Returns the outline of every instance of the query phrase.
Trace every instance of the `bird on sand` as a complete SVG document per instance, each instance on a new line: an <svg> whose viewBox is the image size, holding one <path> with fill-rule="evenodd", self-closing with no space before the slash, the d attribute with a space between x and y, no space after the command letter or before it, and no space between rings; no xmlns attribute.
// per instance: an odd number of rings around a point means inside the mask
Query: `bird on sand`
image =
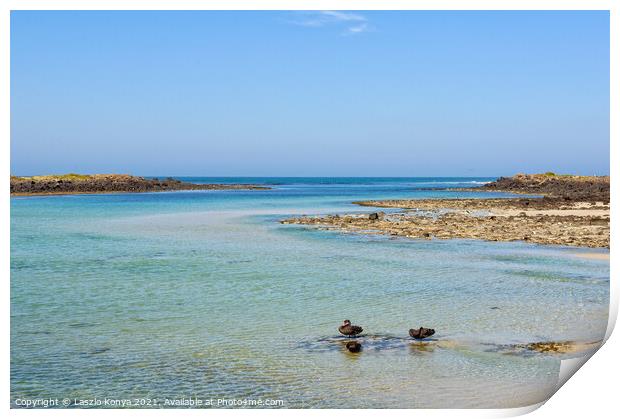
<svg viewBox="0 0 620 419"><path fill-rule="evenodd" d="M338 328L338 330L342 335L349 336L355 336L360 334L363 330L363 328L359 326L353 325L351 324L350 320L344 320L342 325Z"/></svg>
<svg viewBox="0 0 620 419"><path fill-rule="evenodd" d="M409 335L415 339L423 339L431 336L435 334L435 330L430 328L421 327L418 329L410 329L409 331Z"/></svg>

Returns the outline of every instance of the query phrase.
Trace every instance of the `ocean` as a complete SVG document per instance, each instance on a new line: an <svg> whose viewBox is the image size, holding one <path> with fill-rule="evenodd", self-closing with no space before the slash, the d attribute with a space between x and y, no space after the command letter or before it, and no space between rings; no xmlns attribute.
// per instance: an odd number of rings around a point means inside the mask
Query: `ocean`
<svg viewBox="0 0 620 419"><path fill-rule="evenodd" d="M281 400L284 408L337 408L518 407L546 400L556 387L561 356L512 350L514 345L545 341L592 342L603 338L607 326L609 298L609 261L579 257L586 249L507 242L464 240L417 240L335 232L278 222L292 215L374 211L351 203L357 200L398 198L507 197L505 193L458 191L488 182L495 178L178 178L197 183L252 183L273 187L264 191L186 191L155 193L11 197L11 406L20 407L16 400L49 398L76 400L108 399L153 400L142 407L163 407L165 401L187 398L241 400ZM363 350L358 355L346 352L336 329L345 318L364 327ZM437 329L432 339L422 343L408 339L408 329L422 326ZM609 251L587 249L588 253Z"/></svg>

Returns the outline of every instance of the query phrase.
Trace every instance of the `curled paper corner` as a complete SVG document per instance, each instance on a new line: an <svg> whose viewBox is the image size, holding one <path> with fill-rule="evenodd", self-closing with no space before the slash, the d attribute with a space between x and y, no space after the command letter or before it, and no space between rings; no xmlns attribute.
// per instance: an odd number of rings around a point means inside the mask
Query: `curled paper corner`
<svg viewBox="0 0 620 419"><path fill-rule="evenodd" d="M548 396L544 401L532 405L514 409L510 409L506 416L517 416L526 414L536 410L552 398L555 394L583 365L587 363L592 356L605 344L611 335L615 327L618 313L618 307L616 299L611 298L612 303L610 303L607 329L604 337L599 344L582 356L560 360L560 370L558 376L558 380L554 390Z"/></svg>
<svg viewBox="0 0 620 419"><path fill-rule="evenodd" d="M498 415L494 416L497 417L504 418L508 417L512 417L521 416L528 414L536 410L540 407L545 404L548 399L539 402L531 405L515 408L510 408L498 410Z"/></svg>
<svg viewBox="0 0 620 419"><path fill-rule="evenodd" d="M617 304L610 304L610 308L607 327L605 336L601 342L592 350L580 357L565 359L561 360L559 376L556 388L553 394L551 394L549 398L553 396L585 363L606 343L615 327L617 316Z"/></svg>
<svg viewBox="0 0 620 419"><path fill-rule="evenodd" d="M613 288L611 288L609 313L608 318L608 323L605 336L601 345L601 346L608 340L612 333L615 327L617 319L618 313L618 299L614 297L614 292Z"/></svg>
<svg viewBox="0 0 620 419"><path fill-rule="evenodd" d="M533 412L543 405L554 396L557 391L596 353L606 342L610 332L613 328L612 321L610 319L610 326L604 340L601 341L600 344L582 356L560 360L560 369L556 386L543 401L531 405L518 408L506 409L502 410L500 417L511 417L524 415ZM614 318L613 323L616 323Z"/></svg>
<svg viewBox="0 0 620 419"><path fill-rule="evenodd" d="M593 356L605 343L609 336L608 332L603 340L592 350L580 357L570 358L561 360L558 381L554 392L548 397L550 398ZM613 328L612 327L607 329L609 333Z"/></svg>
<svg viewBox="0 0 620 419"><path fill-rule="evenodd" d="M558 380L554 394L587 362L602 345L602 343L597 349L586 355L581 357L561 360L560 369Z"/></svg>
<svg viewBox="0 0 620 419"><path fill-rule="evenodd" d="M615 327L617 316L617 305L611 303L607 327L604 339L591 351L580 357L572 358L561 360L558 382L554 393L549 396L551 397L597 352L606 342L609 338Z"/></svg>
<svg viewBox="0 0 620 419"><path fill-rule="evenodd" d="M552 398L555 394L600 348L604 343L604 341L592 351L585 355L580 357L565 359L560 361L560 370L558 376L558 380L556 385L552 392L541 402L526 406L517 408L503 409L498 417L514 417L528 414L536 410L545 404L548 400Z"/></svg>
<svg viewBox="0 0 620 419"><path fill-rule="evenodd" d="M582 356L573 358L564 359L560 361L560 369L557 384L554 391L549 396L547 400L551 398L585 363L606 343L615 327L618 311L617 299L610 298L611 302L609 309L608 323L605 335L600 344Z"/></svg>

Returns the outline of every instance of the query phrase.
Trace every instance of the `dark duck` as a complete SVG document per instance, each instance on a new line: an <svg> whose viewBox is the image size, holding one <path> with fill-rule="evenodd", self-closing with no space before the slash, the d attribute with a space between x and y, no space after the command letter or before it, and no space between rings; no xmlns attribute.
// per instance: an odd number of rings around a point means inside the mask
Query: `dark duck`
<svg viewBox="0 0 620 419"><path fill-rule="evenodd" d="M347 336L355 336L359 334L363 331L363 328L359 326L353 325L352 326L350 320L344 320L343 323L338 329L341 334Z"/></svg>
<svg viewBox="0 0 620 419"><path fill-rule="evenodd" d="M422 339L427 338L435 334L435 330L430 328L421 327L418 329L411 329L409 330L409 334L412 338L417 339Z"/></svg>

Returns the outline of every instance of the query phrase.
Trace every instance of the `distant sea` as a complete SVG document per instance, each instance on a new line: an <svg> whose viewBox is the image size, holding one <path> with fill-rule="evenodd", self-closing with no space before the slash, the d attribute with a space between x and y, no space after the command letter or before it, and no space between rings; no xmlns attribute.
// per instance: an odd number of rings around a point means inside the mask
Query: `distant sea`
<svg viewBox="0 0 620 419"><path fill-rule="evenodd" d="M593 341L603 338L607 324L609 295L609 261L576 257L583 249L512 242L501 243L470 240L413 240L372 235L341 233L278 223L289 215L374 211L351 203L357 200L399 198L507 197L504 193L458 191L488 182L495 178L178 178L197 183L252 183L273 187L265 191L187 191L156 193L11 197L11 401L36 398L83 399L95 398L164 400L180 398L282 400L286 408L317 408L516 407L543 401L555 389L561 358L537 353L510 353L513 344L559 340ZM363 352L348 354L336 329L345 317L364 327ZM434 339L421 345L407 338L407 329L421 326L436 328Z"/></svg>

